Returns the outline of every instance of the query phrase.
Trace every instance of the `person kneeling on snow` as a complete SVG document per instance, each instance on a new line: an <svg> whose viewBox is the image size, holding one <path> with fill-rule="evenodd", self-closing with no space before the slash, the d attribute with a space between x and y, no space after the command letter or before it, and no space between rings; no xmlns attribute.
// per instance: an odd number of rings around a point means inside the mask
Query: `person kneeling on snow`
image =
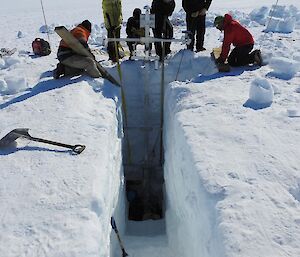
<svg viewBox="0 0 300 257"><path fill-rule="evenodd" d="M224 38L222 46L222 51L220 56L217 60L217 63L224 63L227 59L229 66L242 66L250 64L256 64L260 66L262 65L262 59L260 50L256 50L252 51L254 45L254 41L253 37L250 32L237 21L233 19L231 15L225 13L225 16L217 16L214 21L214 26L221 31L224 31ZM229 50L232 43L235 47L230 54L228 58Z"/></svg>
<svg viewBox="0 0 300 257"><path fill-rule="evenodd" d="M126 31L128 38L137 38L144 37L145 35L145 30L144 28L140 28L140 21L141 9L137 8L135 8L133 12L133 16L128 19L126 27ZM130 52L130 60L132 56L135 47L137 43L137 42L127 42ZM151 51L152 47L151 43L149 46L149 49L145 49Z"/></svg>
<svg viewBox="0 0 300 257"><path fill-rule="evenodd" d="M92 57L88 57L80 55L75 52L61 39L57 55L59 63L54 71L53 77L57 80L61 75L65 75L65 72L68 68L72 71L73 70L75 74L66 74L67 75L78 75L78 71L80 72L86 71L88 75L94 78L100 77L102 75L98 69L96 64L96 60ZM83 46L90 51L89 47L87 42L91 32L91 24L88 20L84 20L84 21L70 31L73 36L78 39Z"/></svg>

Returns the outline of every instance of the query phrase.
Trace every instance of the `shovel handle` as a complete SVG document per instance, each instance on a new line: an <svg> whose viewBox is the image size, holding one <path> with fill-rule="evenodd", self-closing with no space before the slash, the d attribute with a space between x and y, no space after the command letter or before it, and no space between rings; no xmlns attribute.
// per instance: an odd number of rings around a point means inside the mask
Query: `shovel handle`
<svg viewBox="0 0 300 257"><path fill-rule="evenodd" d="M77 154L79 154L87 147L84 145L75 145L72 149L73 152Z"/></svg>
<svg viewBox="0 0 300 257"><path fill-rule="evenodd" d="M71 145L62 143L49 140L39 138L28 136L25 137L33 141L40 142L44 143L58 146L71 149L74 153L79 154L85 149L85 146L83 145Z"/></svg>

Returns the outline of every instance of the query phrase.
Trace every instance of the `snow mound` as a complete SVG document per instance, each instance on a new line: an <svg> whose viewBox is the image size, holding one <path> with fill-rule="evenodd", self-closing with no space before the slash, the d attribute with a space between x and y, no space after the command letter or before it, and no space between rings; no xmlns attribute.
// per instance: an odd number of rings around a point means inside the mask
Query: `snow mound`
<svg viewBox="0 0 300 257"><path fill-rule="evenodd" d="M23 32L22 31L18 31L17 36L17 38L24 38L25 36Z"/></svg>
<svg viewBox="0 0 300 257"><path fill-rule="evenodd" d="M290 59L283 57L276 57L271 59L269 65L273 70L274 71L269 74L282 79L288 80L292 78L293 78L300 68L300 65L298 61L291 59Z"/></svg>
<svg viewBox="0 0 300 257"><path fill-rule="evenodd" d="M39 28L39 32L42 33L52 33L50 34L54 33L55 26L57 25L53 24L50 24L52 25L47 26L49 25L44 25Z"/></svg>
<svg viewBox="0 0 300 257"><path fill-rule="evenodd" d="M5 76L4 79L0 79L0 92L3 94L14 94L24 90L24 89L28 88L28 84L26 79L22 77Z"/></svg>

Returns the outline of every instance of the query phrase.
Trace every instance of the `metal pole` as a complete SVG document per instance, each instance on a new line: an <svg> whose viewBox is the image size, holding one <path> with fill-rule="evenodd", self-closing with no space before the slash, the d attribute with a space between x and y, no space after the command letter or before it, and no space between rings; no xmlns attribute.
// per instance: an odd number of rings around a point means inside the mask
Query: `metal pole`
<svg viewBox="0 0 300 257"><path fill-rule="evenodd" d="M47 23L44 9L43 2L44 1L40 0L42 11L45 24L46 28L46 32L48 37L49 44L50 43L50 39L48 27Z"/></svg>

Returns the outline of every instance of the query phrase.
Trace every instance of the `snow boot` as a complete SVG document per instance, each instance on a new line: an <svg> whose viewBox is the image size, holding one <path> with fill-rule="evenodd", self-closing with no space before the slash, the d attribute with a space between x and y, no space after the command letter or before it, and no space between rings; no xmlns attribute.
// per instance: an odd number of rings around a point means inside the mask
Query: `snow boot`
<svg viewBox="0 0 300 257"><path fill-rule="evenodd" d="M62 63L58 63L56 68L57 69L53 70L53 78L56 79L60 79L58 78L62 75L65 75L65 67Z"/></svg>
<svg viewBox="0 0 300 257"><path fill-rule="evenodd" d="M262 60L261 51L259 50L255 50L254 53L254 63L258 65L258 66L262 66Z"/></svg>

